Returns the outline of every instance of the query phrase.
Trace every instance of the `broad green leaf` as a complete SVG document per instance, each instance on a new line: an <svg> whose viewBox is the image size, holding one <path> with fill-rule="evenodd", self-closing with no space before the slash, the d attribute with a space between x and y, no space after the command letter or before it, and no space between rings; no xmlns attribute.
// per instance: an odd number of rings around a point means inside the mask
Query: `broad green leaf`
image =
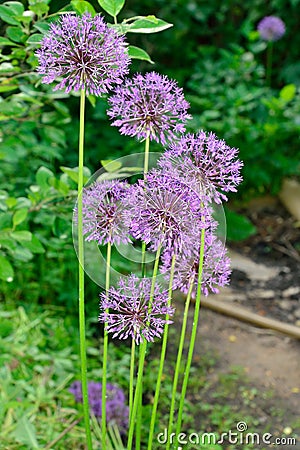
<svg viewBox="0 0 300 450"><path fill-rule="evenodd" d="M8 260L4 256L0 255L0 279L9 282L13 281L14 272L13 268Z"/></svg>
<svg viewBox="0 0 300 450"><path fill-rule="evenodd" d="M125 0L98 0L99 5L109 14L114 17L115 17L119 14L123 7L125 3Z"/></svg>
<svg viewBox="0 0 300 450"><path fill-rule="evenodd" d="M159 32L167 29L173 26L173 24L168 23L161 19L159 19L154 16L146 16L148 17L141 18L136 20L132 23L130 25L126 25L125 29L126 29L127 32L138 33L145 33L143 34L154 33Z"/></svg>
<svg viewBox="0 0 300 450"><path fill-rule="evenodd" d="M16 14L15 13L12 9L7 6L3 5L0 5L0 17L3 21L12 25L15 25L20 26L20 22L15 18Z"/></svg>
<svg viewBox="0 0 300 450"><path fill-rule="evenodd" d="M43 246L39 240L36 236L32 234L32 238L31 241L24 241L22 242L22 246L27 248L30 252L37 254L40 254L45 253L45 250Z"/></svg>
<svg viewBox="0 0 300 450"><path fill-rule="evenodd" d="M43 166L41 166L38 170L36 174L36 179L37 183L42 189L46 189L49 188L49 178L53 177L54 175L52 171L47 168Z"/></svg>
<svg viewBox="0 0 300 450"><path fill-rule="evenodd" d="M119 162L111 160L101 160L101 163L104 168L107 172L117 172L122 166L123 165Z"/></svg>
<svg viewBox="0 0 300 450"><path fill-rule="evenodd" d="M28 448L35 449L39 448L39 446L36 437L36 431L34 425L26 418L28 417L23 416L18 422L16 427L14 431L13 432L13 437L19 442L28 446Z"/></svg>
<svg viewBox="0 0 300 450"><path fill-rule="evenodd" d="M6 33L9 38L11 40L19 43L24 41L26 38L26 36L20 28L12 26L10 26L6 28Z"/></svg>
<svg viewBox="0 0 300 450"><path fill-rule="evenodd" d="M44 34L36 33L28 37L26 43L29 44L35 45L40 44L44 36L42 35Z"/></svg>
<svg viewBox="0 0 300 450"><path fill-rule="evenodd" d="M296 86L293 84L288 84L281 89L279 94L280 98L287 102L293 100L296 94Z"/></svg>
<svg viewBox="0 0 300 450"><path fill-rule="evenodd" d="M26 241L31 241L32 237L32 233L28 231L24 230L20 231L15 231L11 233L10 232L11 237L19 242Z"/></svg>
<svg viewBox="0 0 300 450"><path fill-rule="evenodd" d="M9 207L7 208L14 208L12 207L16 206L17 202L17 199L14 197L9 197L5 200L5 204Z"/></svg>
<svg viewBox="0 0 300 450"><path fill-rule="evenodd" d="M24 11L24 7L22 3L15 1L7 1L6 3L5 1L5 6L8 6L11 11L17 16L21 16L22 15Z"/></svg>
<svg viewBox="0 0 300 450"><path fill-rule="evenodd" d="M22 244L22 248L21 246L17 246L15 250L12 252L13 258L19 261L26 262L30 261L33 257L33 253L28 249L23 246L23 241ZM25 240L24 242L26 242Z"/></svg>
<svg viewBox="0 0 300 450"><path fill-rule="evenodd" d="M49 7L46 3L42 2L38 2L33 5L29 6L29 10L33 11L38 17L40 17L48 13L49 9Z"/></svg>
<svg viewBox="0 0 300 450"><path fill-rule="evenodd" d="M71 3L72 7L81 15L88 12L89 13L93 16L97 13L96 12L92 5L86 1L80 0L72 0Z"/></svg>
<svg viewBox="0 0 300 450"><path fill-rule="evenodd" d="M128 48L128 52L129 56L133 59L143 60L147 61L152 64L154 64L147 52L140 48L135 46L130 45Z"/></svg>
<svg viewBox="0 0 300 450"><path fill-rule="evenodd" d="M17 46L17 44L13 42L9 39L4 37L0 37L0 46Z"/></svg>
<svg viewBox="0 0 300 450"><path fill-rule="evenodd" d="M26 218L28 213L28 209L26 208L21 208L16 211L13 216L13 226L14 228L19 224L23 222Z"/></svg>
<svg viewBox="0 0 300 450"><path fill-rule="evenodd" d="M78 168L70 168L62 166L60 168L63 172L67 174L69 178L78 183ZM90 176L90 172L88 168L84 167L84 184L87 182Z"/></svg>

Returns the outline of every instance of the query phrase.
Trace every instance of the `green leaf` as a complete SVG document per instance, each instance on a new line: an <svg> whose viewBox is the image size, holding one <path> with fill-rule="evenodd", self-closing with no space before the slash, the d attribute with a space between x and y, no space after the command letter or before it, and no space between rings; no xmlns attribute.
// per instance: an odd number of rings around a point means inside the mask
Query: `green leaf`
<svg viewBox="0 0 300 450"><path fill-rule="evenodd" d="M27 44L36 45L40 44L44 36L44 35L39 33L35 33L28 37L27 41L26 42Z"/></svg>
<svg viewBox="0 0 300 450"><path fill-rule="evenodd" d="M128 52L129 56L133 59L143 60L147 61L152 64L154 64L147 52L140 48L135 46L130 45L128 48Z"/></svg>
<svg viewBox="0 0 300 450"><path fill-rule="evenodd" d="M38 17L40 17L48 13L49 9L49 7L46 3L42 2L38 2L33 5L29 6L29 10L33 11Z"/></svg>
<svg viewBox="0 0 300 450"><path fill-rule="evenodd" d="M24 230L20 231L15 231L10 233L11 237L19 242L26 241L31 241L32 237L32 233L28 231Z"/></svg>
<svg viewBox="0 0 300 450"><path fill-rule="evenodd" d="M26 37L26 36L20 28L12 26L10 26L6 28L6 33L7 35L11 40L20 43L18 42L23 42Z"/></svg>
<svg viewBox="0 0 300 450"><path fill-rule="evenodd" d="M54 175L52 171L47 168L43 166L41 166L36 173L36 179L37 183L42 189L46 189L49 188L49 178L54 177Z"/></svg>
<svg viewBox="0 0 300 450"><path fill-rule="evenodd" d="M241 241L247 238L256 233L256 228L247 217L230 210L226 207L227 234L227 239L233 241Z"/></svg>
<svg viewBox="0 0 300 450"><path fill-rule="evenodd" d="M26 208L21 208L16 211L13 216L13 226L14 228L19 224L23 222L26 218L28 213L28 209Z"/></svg>
<svg viewBox="0 0 300 450"><path fill-rule="evenodd" d="M30 448L35 449L39 448L39 446L36 437L36 431L34 425L24 416L19 420L15 429L13 433L14 438L21 443L26 445Z"/></svg>
<svg viewBox="0 0 300 450"><path fill-rule="evenodd" d="M4 256L0 255L0 279L9 282L13 281L14 272L13 268L8 260Z"/></svg>
<svg viewBox="0 0 300 450"><path fill-rule="evenodd" d="M5 2L5 5L9 7L9 8L16 16L20 16L22 15L24 11L24 7L22 3L15 1L9 1Z"/></svg>
<svg viewBox="0 0 300 450"><path fill-rule="evenodd" d="M3 5L0 5L0 17L3 21L12 25L15 25L20 26L20 25L19 21L15 18L16 14L15 13L12 9L7 6Z"/></svg>
<svg viewBox="0 0 300 450"><path fill-rule="evenodd" d="M74 182L78 183L78 168L70 168L62 166L60 168L63 172L67 174L69 178L73 180ZM88 168L84 167L84 184L87 182L90 176L90 172Z"/></svg>
<svg viewBox="0 0 300 450"><path fill-rule="evenodd" d="M32 234L32 238L31 241L24 241L22 242L22 246L27 248L30 252L37 254L40 254L45 253L45 250L43 246L39 240L36 236Z"/></svg>
<svg viewBox="0 0 300 450"><path fill-rule="evenodd" d="M293 84L288 84L281 89L279 94L280 98L287 102L293 100L296 94L296 86Z"/></svg>
<svg viewBox="0 0 300 450"><path fill-rule="evenodd" d="M29 249L27 248L21 247L19 246L12 252L13 254L14 259L24 262L26 262L30 261L33 257L33 255ZM22 244L23 246L23 241Z"/></svg>
<svg viewBox="0 0 300 450"><path fill-rule="evenodd" d="M122 166L123 165L119 162L112 160L101 160L101 163L104 168L107 172L117 172Z"/></svg>
<svg viewBox="0 0 300 450"><path fill-rule="evenodd" d="M119 14L123 7L125 3L125 0L98 0L99 5L109 14L114 17L115 17Z"/></svg>
<svg viewBox="0 0 300 450"><path fill-rule="evenodd" d="M154 33L159 32L167 29L173 26L173 25L155 17L156 16L149 16L135 20L133 23L125 26L125 30L128 32L137 33L145 33L143 34Z"/></svg>
<svg viewBox="0 0 300 450"><path fill-rule="evenodd" d="M18 44L16 44L7 38L3 37L0 37L0 46L15 46Z"/></svg>
<svg viewBox="0 0 300 450"><path fill-rule="evenodd" d="M71 3L72 7L81 15L87 12L91 14L93 16L95 16L96 12L92 5L86 1L80 0L72 0Z"/></svg>

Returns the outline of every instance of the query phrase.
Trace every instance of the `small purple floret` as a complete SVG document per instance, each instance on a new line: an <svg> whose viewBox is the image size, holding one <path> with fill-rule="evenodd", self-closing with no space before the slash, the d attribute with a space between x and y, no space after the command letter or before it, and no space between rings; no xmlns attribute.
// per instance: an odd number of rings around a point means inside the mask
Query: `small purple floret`
<svg viewBox="0 0 300 450"><path fill-rule="evenodd" d="M257 29L259 33L261 38L266 41L276 41L280 39L285 33L286 30L284 22L278 17L274 16L265 16L259 23L257 27Z"/></svg>
<svg viewBox="0 0 300 450"><path fill-rule="evenodd" d="M144 75L138 74L131 79L126 79L123 85L116 87L115 92L109 99L110 108L107 112L108 116L113 120L112 125L120 128L120 133L129 136L135 136L140 140L148 137L152 140L165 144L175 139L185 131L185 122L191 117L187 113L190 104L185 100L182 88L179 88L176 82L167 78L167 77L154 72L151 72Z"/></svg>
<svg viewBox="0 0 300 450"><path fill-rule="evenodd" d="M101 95L112 89L114 85L122 82L123 78L129 71L128 67L130 61L123 36L119 35L114 29L107 26L100 14L93 17L89 14L85 14L81 17L73 14L64 14L58 21L51 23L49 31L41 42L41 47L36 53L39 63L37 71L44 76L42 80L47 85L57 80L58 82L54 90L62 89L67 92L85 89L87 94Z"/></svg>

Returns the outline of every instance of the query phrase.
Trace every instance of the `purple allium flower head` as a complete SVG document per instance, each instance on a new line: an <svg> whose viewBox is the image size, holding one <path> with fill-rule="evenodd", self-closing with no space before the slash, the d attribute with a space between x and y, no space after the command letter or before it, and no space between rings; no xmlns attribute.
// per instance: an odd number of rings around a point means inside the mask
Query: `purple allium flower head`
<svg viewBox="0 0 300 450"><path fill-rule="evenodd" d="M83 190L82 196L83 210L83 233L86 237L86 241L96 241L99 245L109 243L113 244L122 242L127 243L131 242L128 233L128 229L125 224L125 219L127 214L122 201L129 191L129 186L126 181L112 180L104 180L106 181L96 182ZM77 215L77 208L74 213Z"/></svg>
<svg viewBox="0 0 300 450"><path fill-rule="evenodd" d="M174 313L174 309L167 304L168 296L168 292L162 292L160 286L156 284L154 290L152 301L150 306L150 295L152 280L147 278L140 279L134 275L131 275L125 279L120 279L118 288L111 287L107 293L101 293L101 309L104 311L99 314L99 321L106 323L106 328L109 333L113 333L113 338L125 339L129 337L135 340L136 344L140 344L145 339L148 341L153 341L155 337L160 337L166 323L173 323L165 318L166 313L171 317Z"/></svg>
<svg viewBox="0 0 300 450"><path fill-rule="evenodd" d="M218 293L218 288L228 284L231 271L230 268L230 260L224 245L212 232L206 231L205 236L204 255L201 288L201 292L207 296L209 292ZM200 240L199 235L198 243L192 247L190 254L181 254L176 258L174 276L173 289L179 289L186 294L188 292L191 282L195 282L192 293L195 297L197 290L197 285L199 266ZM171 265L171 256L166 252L162 257L163 263L161 267L161 272L169 276Z"/></svg>
<svg viewBox="0 0 300 450"><path fill-rule="evenodd" d="M201 217L198 213L201 203L201 199L196 192L191 189L189 185L184 184L182 180L162 171L151 170L147 175L146 179L133 186L131 190L131 194L126 197L128 208L131 212L127 219L128 226L133 237L139 239L150 245L150 250L156 251L160 245L165 249L172 253L177 253L189 248L192 243L194 236L193 230L207 226L206 221L201 221Z"/></svg>
<svg viewBox="0 0 300 450"><path fill-rule="evenodd" d="M86 94L93 94L99 96L112 88L114 84L119 84L128 72L129 58L123 36L119 35L113 28L109 28L100 15L93 17L89 14L85 14L81 17L73 14L64 14L58 22L53 22L48 33L41 42L41 47L36 53L39 61L38 72L44 76L42 82L48 84L63 77L53 90L64 89L68 92L86 89Z"/></svg>
<svg viewBox="0 0 300 450"><path fill-rule="evenodd" d="M106 419L108 424L116 424L120 432L127 432L128 424L129 409L125 402L125 395L122 389L117 386L107 382L106 391L107 395L106 404ZM88 382L88 396L91 409L96 417L102 417L102 384L98 382ZM68 390L74 395L76 402L82 402L82 390L80 381L74 381Z"/></svg>
<svg viewBox="0 0 300 450"><path fill-rule="evenodd" d="M259 33L261 38L266 41L275 41L280 39L285 33L285 25L283 21L278 17L274 16L265 16L259 23L257 27L257 29Z"/></svg>
<svg viewBox="0 0 300 450"><path fill-rule="evenodd" d="M148 137L152 140L160 142L164 145L168 142L176 139L178 135L184 132L185 128L184 123L191 117L187 113L189 104L184 97L183 90L179 88L176 82L154 72L151 72L144 75L138 74L131 79L126 79L123 85L116 87L114 95L109 98L110 108L107 112L108 116L113 120L112 125L119 127L121 134L132 136L137 136L138 140Z"/></svg>
<svg viewBox="0 0 300 450"><path fill-rule="evenodd" d="M238 151L237 149L229 147L224 140L218 139L214 133L209 132L201 131L197 134L188 134L182 137L179 142L171 144L170 149L167 150L159 160L158 164L164 171L175 170L179 177L186 178L202 198L204 203L215 201L217 203L228 199L224 193L229 191L236 192L236 187L242 180L240 173L243 163L237 159Z"/></svg>

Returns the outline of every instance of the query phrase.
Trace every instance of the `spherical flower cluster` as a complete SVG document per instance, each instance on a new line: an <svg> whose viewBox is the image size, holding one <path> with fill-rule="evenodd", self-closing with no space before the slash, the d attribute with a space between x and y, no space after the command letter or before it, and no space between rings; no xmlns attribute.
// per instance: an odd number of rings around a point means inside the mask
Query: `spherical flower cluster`
<svg viewBox="0 0 300 450"><path fill-rule="evenodd" d="M112 125L119 127L121 134L132 136L137 136L138 139L143 139L148 137L152 140L165 144L177 138L177 136L185 131L185 122L191 117L186 113L189 105L184 97L183 90L179 88L176 82L154 72L151 72L144 75L138 74L131 79L126 79L124 84L116 87L115 94L109 98L110 108L107 113L111 119L115 119L112 123Z"/></svg>
<svg viewBox="0 0 300 450"><path fill-rule="evenodd" d="M101 307L102 311L99 316L99 321L104 322L108 333L113 333L113 338L126 339L130 337L135 340L136 344L140 344L144 339L148 341L153 341L155 337L160 337L163 332L164 325L172 322L164 317L168 314L171 317L174 313L174 309L167 304L168 296L167 292L161 292L160 286L156 284L152 299L150 295L151 291L151 279L144 278L139 280L134 274L124 279L120 279L118 288L111 287L107 293L101 293Z"/></svg>
<svg viewBox="0 0 300 450"><path fill-rule="evenodd" d="M201 208L201 200L195 191L193 191L189 185L184 183L184 181L172 176L168 173L154 170L148 173L146 179L131 189L131 194L126 199L130 213L127 218L128 226L133 237L139 239L150 245L150 250L156 251L159 246L173 254L183 252L192 245L194 236L193 230L205 227L205 221L201 221L199 212Z"/></svg>
<svg viewBox="0 0 300 450"><path fill-rule="evenodd" d="M265 16L259 23L257 27L257 29L259 33L261 38L266 41L275 41L280 39L285 33L285 25L283 21L278 17L274 16Z"/></svg>
<svg viewBox="0 0 300 450"><path fill-rule="evenodd" d="M125 224L127 213L122 201L128 193L129 186L125 181L112 180L104 180L106 181L96 182L83 190L82 196L83 210L83 233L86 237L86 241L95 241L100 245L108 243L112 244L121 242L126 243L131 242L129 236L128 229ZM77 216L77 209L75 213Z"/></svg>
<svg viewBox="0 0 300 450"><path fill-rule="evenodd" d="M223 243L211 232L207 231L205 234L204 253L201 281L201 292L207 296L209 292L216 293L220 292L218 288L228 284L231 271L230 268L230 259L227 255L226 249ZM194 246L190 248L190 254L182 254L176 259L173 283L173 288L178 289L187 294L191 284L194 284L192 292L192 296L196 296L198 282L200 247L200 235ZM171 265L171 259L169 253L163 254L163 263L161 267L161 272L169 276Z"/></svg>
<svg viewBox="0 0 300 450"><path fill-rule="evenodd" d="M87 94L93 94L99 96L113 88L113 85L121 83L123 78L128 72L129 61L130 61L123 36L119 35L113 28L107 26L102 17L98 15L92 18L89 14L85 14L81 17L73 14L64 14L59 21L51 23L49 31L41 42L41 47L36 53L39 63L37 71L44 76L42 81L47 84L51 83L57 79L62 78L53 90L64 89L68 92L85 89Z"/></svg>
<svg viewBox="0 0 300 450"><path fill-rule="evenodd" d="M184 136L177 142L171 145L161 158L158 164L165 171L172 170L176 172L180 178L185 178L197 191L204 203L209 203L213 201L220 204L222 200L227 200L225 193L230 191L235 192L237 186L242 180L240 173L242 162L237 159L238 150L234 148L229 147L224 140L218 139L214 133L209 133L202 131L196 135L192 134L188 134Z"/></svg>
<svg viewBox="0 0 300 450"><path fill-rule="evenodd" d="M129 409L125 402L125 395L122 389L117 386L107 382L106 391L107 396L106 401L106 419L108 424L115 424L121 433L126 432L128 427ZM88 382L88 393L89 403L93 414L97 417L102 417L102 384L98 382ZM82 389L80 381L74 381L68 390L74 395L76 402L82 402Z"/></svg>

